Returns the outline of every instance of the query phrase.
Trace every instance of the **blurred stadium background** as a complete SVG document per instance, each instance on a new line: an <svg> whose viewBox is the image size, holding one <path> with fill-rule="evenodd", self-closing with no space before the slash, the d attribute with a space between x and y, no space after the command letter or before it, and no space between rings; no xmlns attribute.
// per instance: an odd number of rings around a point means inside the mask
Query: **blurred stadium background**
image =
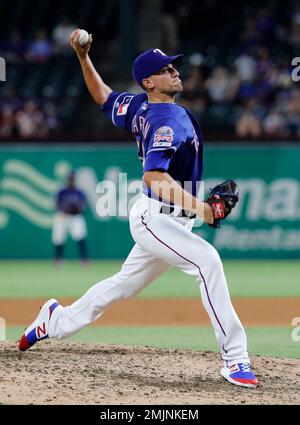
<svg viewBox="0 0 300 425"><path fill-rule="evenodd" d="M102 0L42 1L0 0L0 56L6 60L6 81L0 82L0 260L0 316L7 318L7 337L16 338L23 324L14 315L20 299L44 299L48 297L78 297L92 284L117 271L133 244L126 217L98 217L96 209L98 181L111 180L117 184L119 206L126 202L125 179L119 173L127 173L127 181L134 186L141 177L141 167L136 157L135 143L131 135L114 127L93 102L86 89L78 62L69 45L69 35L75 27L86 29L94 38L90 54L96 68L113 89L138 93L139 89L131 79L131 62L140 51L157 46L171 54L183 51L185 58L181 71L185 89L178 102L190 108L198 118L206 140L205 179L207 189L223 179L234 178L240 183L242 196L239 206L219 232L200 227L194 230L215 245L223 258L234 303L247 299L255 317L261 299L266 299L265 310L271 309L278 320L255 323L245 320L249 330L250 352L300 357L299 343L291 339L291 320L300 314L300 181L299 177L300 85L292 79L292 59L300 55L300 1L247 1L241 2L213 0ZM60 269L54 268L51 229L54 210L54 195L71 169L77 169L78 183L87 195L88 246L91 263L86 268L78 264L76 246L69 240L66 250L67 261ZM170 327L127 327L114 326L87 329L76 337L104 341L217 350L211 328L188 326L178 319L170 333ZM170 271L137 299L167 300L172 299L192 299L198 297L198 287L182 273ZM282 303L274 305L270 300L275 298Z"/></svg>

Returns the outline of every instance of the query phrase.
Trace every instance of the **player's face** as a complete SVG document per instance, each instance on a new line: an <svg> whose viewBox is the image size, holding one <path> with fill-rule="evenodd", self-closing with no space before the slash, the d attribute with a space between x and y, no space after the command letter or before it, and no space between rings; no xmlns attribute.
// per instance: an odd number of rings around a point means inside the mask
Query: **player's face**
<svg viewBox="0 0 300 425"><path fill-rule="evenodd" d="M156 73L151 76L153 82L157 90L163 93L174 94L181 92L183 89L182 83L179 77L179 73L176 69L172 64L168 64Z"/></svg>

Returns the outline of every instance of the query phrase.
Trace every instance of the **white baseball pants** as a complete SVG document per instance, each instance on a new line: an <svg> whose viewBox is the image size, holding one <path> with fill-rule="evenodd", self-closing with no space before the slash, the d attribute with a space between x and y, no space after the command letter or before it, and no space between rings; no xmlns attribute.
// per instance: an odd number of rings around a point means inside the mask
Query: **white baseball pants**
<svg viewBox="0 0 300 425"><path fill-rule="evenodd" d="M243 327L232 305L221 260L215 248L203 239L191 232L193 220L159 213L161 203L144 196L133 206L130 215L130 230L136 243L123 265L120 272L94 285L79 299L70 306L54 310L49 327L49 337L61 339L70 336L100 317L108 306L117 301L131 297L138 293L169 268L170 265L176 266L186 273L196 277L200 284L201 295L203 304L211 320L221 351L221 356L228 366L237 362L249 362L246 337Z"/></svg>
<svg viewBox="0 0 300 425"><path fill-rule="evenodd" d="M53 221L52 236L52 241L54 245L61 245L65 242L69 233L74 241L78 241L86 238L87 234L86 222L82 214L78 214L74 215L66 214L62 212L59 212L55 214Z"/></svg>

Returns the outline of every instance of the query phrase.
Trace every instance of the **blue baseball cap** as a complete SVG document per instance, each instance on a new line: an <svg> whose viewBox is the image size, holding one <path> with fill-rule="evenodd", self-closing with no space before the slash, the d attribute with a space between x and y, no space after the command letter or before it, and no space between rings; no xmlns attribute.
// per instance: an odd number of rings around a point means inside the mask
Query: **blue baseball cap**
<svg viewBox="0 0 300 425"><path fill-rule="evenodd" d="M176 61L184 56L183 54L172 56L167 55L159 49L151 49L139 55L135 60L133 64L132 73L135 80L139 85L141 84L143 79L148 77L161 69L165 66Z"/></svg>

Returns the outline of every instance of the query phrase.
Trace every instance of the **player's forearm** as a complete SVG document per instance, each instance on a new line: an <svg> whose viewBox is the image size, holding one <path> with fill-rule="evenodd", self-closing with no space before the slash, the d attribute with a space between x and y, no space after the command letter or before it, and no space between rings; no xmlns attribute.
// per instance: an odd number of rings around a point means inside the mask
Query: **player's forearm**
<svg viewBox="0 0 300 425"><path fill-rule="evenodd" d="M213 222L213 218L210 206L206 203L198 199L185 190L166 172L154 171L145 172L143 179L147 186L158 196L167 202L171 202L185 210L195 214L206 222L211 223Z"/></svg>
<svg viewBox="0 0 300 425"><path fill-rule="evenodd" d="M84 78L88 89L90 93L94 99L97 104L103 105L112 91L112 89L104 83L102 79L94 67L88 53L90 49L92 42L92 34L89 34L88 40L82 46L79 42L79 38L81 30L78 28L74 30L70 36L70 45L74 50L80 62Z"/></svg>
<svg viewBox="0 0 300 425"><path fill-rule="evenodd" d="M112 89L104 83L102 79L94 67L92 62L88 55L84 57L79 59L85 81L88 89L95 102L101 105L105 103L109 95L112 91Z"/></svg>

